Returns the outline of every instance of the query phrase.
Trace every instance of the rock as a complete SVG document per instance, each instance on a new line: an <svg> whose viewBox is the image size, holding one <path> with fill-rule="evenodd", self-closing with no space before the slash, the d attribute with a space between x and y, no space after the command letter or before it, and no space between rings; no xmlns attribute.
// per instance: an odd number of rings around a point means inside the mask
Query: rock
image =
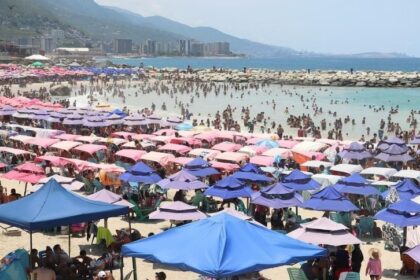
<svg viewBox="0 0 420 280"><path fill-rule="evenodd" d="M67 86L62 85L58 85L50 88L50 94L54 96L70 96L71 92L71 88Z"/></svg>
<svg viewBox="0 0 420 280"><path fill-rule="evenodd" d="M356 85L358 87L362 87L366 86L366 82L357 82Z"/></svg>

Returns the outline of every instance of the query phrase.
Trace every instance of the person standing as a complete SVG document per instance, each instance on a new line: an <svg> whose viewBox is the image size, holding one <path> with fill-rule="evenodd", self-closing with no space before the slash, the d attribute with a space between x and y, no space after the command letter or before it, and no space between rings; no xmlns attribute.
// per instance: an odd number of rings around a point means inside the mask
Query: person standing
<svg viewBox="0 0 420 280"><path fill-rule="evenodd" d="M372 249L371 252L371 256L368 262L365 273L367 275L369 275L371 280L380 280L382 277L382 268L381 263L379 250L377 249Z"/></svg>
<svg viewBox="0 0 420 280"><path fill-rule="evenodd" d="M359 244L355 244L353 249L351 258L352 266L352 271L355 272L360 273L361 265L364 259L364 257Z"/></svg>

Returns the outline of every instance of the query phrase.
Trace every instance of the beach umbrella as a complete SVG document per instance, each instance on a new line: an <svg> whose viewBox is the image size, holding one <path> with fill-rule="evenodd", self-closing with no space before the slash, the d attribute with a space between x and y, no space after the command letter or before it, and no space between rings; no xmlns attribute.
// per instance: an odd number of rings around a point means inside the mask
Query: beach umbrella
<svg viewBox="0 0 420 280"><path fill-rule="evenodd" d="M258 142L254 145L259 146L265 147L269 149L274 148L278 148L279 146L277 142L272 140L264 140L266 139L258 141Z"/></svg>
<svg viewBox="0 0 420 280"><path fill-rule="evenodd" d="M111 125L119 125L124 123L123 117L121 115L115 114L111 114L110 116L106 117L106 121Z"/></svg>
<svg viewBox="0 0 420 280"><path fill-rule="evenodd" d="M63 124L66 125L83 125L84 121L84 117L76 113L73 114L65 116L67 117L63 120Z"/></svg>
<svg viewBox="0 0 420 280"><path fill-rule="evenodd" d="M241 197L251 197L252 191L251 187L244 182L235 178L232 176L228 176L218 181L212 186L207 189L203 194L209 196L214 196L219 197L223 199L229 199Z"/></svg>
<svg viewBox="0 0 420 280"><path fill-rule="evenodd" d="M418 245L404 252L403 254L409 255L416 263L420 263L420 245Z"/></svg>
<svg viewBox="0 0 420 280"><path fill-rule="evenodd" d="M346 212L355 211L359 210L352 202L345 197L333 187L330 186L323 189L312 194L311 198L304 202L302 207L305 208L322 211L331 211Z"/></svg>
<svg viewBox="0 0 420 280"><path fill-rule="evenodd" d="M148 122L145 117L141 116L143 115L135 114L137 115L131 115L124 118L124 124L128 126L137 126L144 125L148 124Z"/></svg>
<svg viewBox="0 0 420 280"><path fill-rule="evenodd" d="M410 143L410 144L415 145L420 145L420 135L417 135Z"/></svg>
<svg viewBox="0 0 420 280"><path fill-rule="evenodd" d="M372 185L370 185L368 181L358 173L353 173L353 174L349 176L339 180L336 184L332 185L333 188L342 193L347 193L361 195L365 196L376 195L380 195L380 194L379 190Z"/></svg>
<svg viewBox="0 0 420 280"><path fill-rule="evenodd" d="M50 117L46 118L47 123L48 122L61 123L61 120L65 118L66 116L66 115L59 112L51 112L50 114L49 112L49 116Z"/></svg>
<svg viewBox="0 0 420 280"><path fill-rule="evenodd" d="M311 190L319 189L320 188L320 184L314 180L308 175L297 169L295 169L287 175L282 178L281 181L283 185L289 188L296 190L296 191Z"/></svg>
<svg viewBox="0 0 420 280"><path fill-rule="evenodd" d="M214 168L210 166L209 162L200 157L197 157L186 164L184 165L184 169L191 174L195 176L200 178L219 174L219 171L218 171Z"/></svg>
<svg viewBox="0 0 420 280"><path fill-rule="evenodd" d="M84 119L83 124L86 127L93 127L91 128L100 127L106 127L110 125L110 123L102 118L103 117L97 116L92 116L94 117L89 117Z"/></svg>
<svg viewBox="0 0 420 280"><path fill-rule="evenodd" d="M161 124L161 120L162 118L158 116L153 114L154 115L147 116L147 119L148 123L153 124Z"/></svg>
<svg viewBox="0 0 420 280"><path fill-rule="evenodd" d="M264 183L271 182L273 179L264 175L262 170L256 165L251 163L248 163L242 167L236 172L232 174L232 176L240 180L256 183Z"/></svg>
<svg viewBox="0 0 420 280"><path fill-rule="evenodd" d="M26 60L39 61L44 61L51 60L47 57L42 55L36 54L23 58Z"/></svg>
<svg viewBox="0 0 420 280"><path fill-rule="evenodd" d="M176 201L174 202L164 203L155 211L149 214L149 219L170 220L179 221L183 221L196 220L203 219L207 217L207 215L200 211L195 207L180 201Z"/></svg>
<svg viewBox="0 0 420 280"><path fill-rule="evenodd" d="M271 208L278 209L294 206L298 207L302 206L303 200L302 196L293 189L288 188L283 183L277 183L270 186L264 188L257 192L253 193L251 199L251 203L266 206Z"/></svg>
<svg viewBox="0 0 420 280"><path fill-rule="evenodd" d="M16 109L15 108L11 106L5 105L6 106L1 106L0 109L0 116L9 116L13 115L16 111Z"/></svg>
<svg viewBox="0 0 420 280"><path fill-rule="evenodd" d="M395 144L391 144L387 149L383 150L377 155L374 158L385 162L407 162L413 160L413 158L407 153L408 149L407 147L403 147Z"/></svg>
<svg viewBox="0 0 420 280"><path fill-rule="evenodd" d="M162 178L157 174L155 170L151 168L143 162L140 162L129 168L126 172L122 173L119 177L120 180L128 182L134 182L146 184L153 184L158 182L162 180Z"/></svg>
<svg viewBox="0 0 420 280"><path fill-rule="evenodd" d="M361 160L372 157L371 153L368 151L366 149L363 145L357 142L352 142L349 146L348 148L344 148L340 153L339 151L339 156L344 159L353 160Z"/></svg>
<svg viewBox="0 0 420 280"><path fill-rule="evenodd" d="M49 113L45 110L37 110L35 111L34 112L34 113L31 118L37 120L47 120L49 117Z"/></svg>
<svg viewBox="0 0 420 280"><path fill-rule="evenodd" d="M406 150L408 149L404 140L395 136L394 136L387 139L381 140L378 144L377 149L381 151L388 149L390 146L395 145L400 147Z"/></svg>
<svg viewBox="0 0 420 280"><path fill-rule="evenodd" d="M182 123L175 126L176 131L177 130L182 131L188 131L192 129L193 128L192 124L186 123Z"/></svg>
<svg viewBox="0 0 420 280"><path fill-rule="evenodd" d="M122 198L122 196L108 190L104 189L103 189L88 196L86 197L91 200L103 202L122 206L126 206L130 208L134 207L135 206L128 201Z"/></svg>
<svg viewBox="0 0 420 280"><path fill-rule="evenodd" d="M43 178L42 179L38 181L38 183L30 187L29 189L32 193L38 190L46 184L49 180L53 179L55 180L65 188L68 190L74 191L78 191L83 188L84 184L83 182L78 181L74 178L66 177L59 175L54 175L49 177Z"/></svg>
<svg viewBox="0 0 420 280"><path fill-rule="evenodd" d="M207 277L220 278L234 276L262 270L278 266L297 263L309 259L320 257L326 255L326 250L288 237L258 225L237 218L231 215L223 213L157 234L151 237L130 243L122 246L122 256L142 258L148 261L198 273ZM243 252L246 247L246 253Z"/></svg>
<svg viewBox="0 0 420 280"><path fill-rule="evenodd" d="M45 65L41 62L37 61L35 63L34 61L31 65L35 67L42 67Z"/></svg>
<svg viewBox="0 0 420 280"><path fill-rule="evenodd" d="M183 120L181 118L177 117L170 117L165 120L162 120L161 123L162 126L166 126L175 127L178 125L182 124Z"/></svg>
<svg viewBox="0 0 420 280"><path fill-rule="evenodd" d="M349 232L347 227L339 223L333 221L325 217L323 217L307 223L305 223L300 225L301 227L287 234L288 236L301 241L318 245L328 245L337 247L343 245L359 244L363 242L357 238Z"/></svg>
<svg viewBox="0 0 420 280"><path fill-rule="evenodd" d="M384 221L401 227L414 226L420 225L420 204L417 203L409 199L405 199L407 200L402 200L392 204L376 213L374 217L375 219Z"/></svg>
<svg viewBox="0 0 420 280"><path fill-rule="evenodd" d="M392 186L396 191L398 195L399 198L403 200L408 199L410 199L416 196L420 195L420 187L415 183L413 179L409 179L407 178L397 183L396 185ZM390 194L390 190L385 190L381 195L384 199ZM415 202L420 202L420 198L419 200Z"/></svg>
<svg viewBox="0 0 420 280"><path fill-rule="evenodd" d="M195 176L190 173L184 169L158 182L157 184L161 187L165 189L177 189L188 190L203 189L208 187L206 184L198 180L198 177Z"/></svg>
<svg viewBox="0 0 420 280"><path fill-rule="evenodd" d="M20 181L33 184L38 183L41 179L45 177L45 173L42 167L39 166L32 162L27 162L17 166L12 170L0 176L3 177L1 178L12 180Z"/></svg>

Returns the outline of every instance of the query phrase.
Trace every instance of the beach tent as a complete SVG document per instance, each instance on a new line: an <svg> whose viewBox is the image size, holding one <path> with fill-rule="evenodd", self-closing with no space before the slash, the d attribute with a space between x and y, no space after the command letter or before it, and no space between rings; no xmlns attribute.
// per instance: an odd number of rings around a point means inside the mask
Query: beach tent
<svg viewBox="0 0 420 280"><path fill-rule="evenodd" d="M363 243L359 239L349 232L347 227L341 224L324 217L323 217L307 223L301 224L301 227L287 234L287 236L309 243L319 245L324 245L337 246L353 244L358 244Z"/></svg>
<svg viewBox="0 0 420 280"><path fill-rule="evenodd" d="M73 193L67 190L55 180L52 179L36 192L30 195L15 201L0 205L0 222L6 224L30 231L46 229L58 226L73 224L128 214L128 207L113 205L106 203L89 200Z"/></svg>
<svg viewBox="0 0 420 280"><path fill-rule="evenodd" d="M302 207L305 208L322 211L335 211L346 212L355 211L359 210L354 204L331 186L330 186L312 194L311 198L304 202Z"/></svg>
<svg viewBox="0 0 420 280"><path fill-rule="evenodd" d="M262 270L283 265L294 264L306 260L324 256L326 253L325 249L296 240L263 227L235 217L227 213L223 213L166 231L148 238L123 245L122 250L122 256L141 258L151 262L165 265L183 270L190 271L209 277L218 278L229 277Z"/></svg>

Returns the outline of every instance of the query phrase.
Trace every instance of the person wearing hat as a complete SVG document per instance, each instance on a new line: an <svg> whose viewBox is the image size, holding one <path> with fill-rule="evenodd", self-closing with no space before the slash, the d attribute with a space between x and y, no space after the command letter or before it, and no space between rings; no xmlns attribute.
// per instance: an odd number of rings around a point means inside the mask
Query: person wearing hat
<svg viewBox="0 0 420 280"><path fill-rule="evenodd" d="M371 248L373 249L369 250L370 258L367 265L365 274L367 275L369 274L371 280L380 280L382 276L382 269L380 257L380 251L375 248Z"/></svg>
<svg viewBox="0 0 420 280"><path fill-rule="evenodd" d="M162 270L161 272L157 272L155 275L155 280L166 280L166 275Z"/></svg>

